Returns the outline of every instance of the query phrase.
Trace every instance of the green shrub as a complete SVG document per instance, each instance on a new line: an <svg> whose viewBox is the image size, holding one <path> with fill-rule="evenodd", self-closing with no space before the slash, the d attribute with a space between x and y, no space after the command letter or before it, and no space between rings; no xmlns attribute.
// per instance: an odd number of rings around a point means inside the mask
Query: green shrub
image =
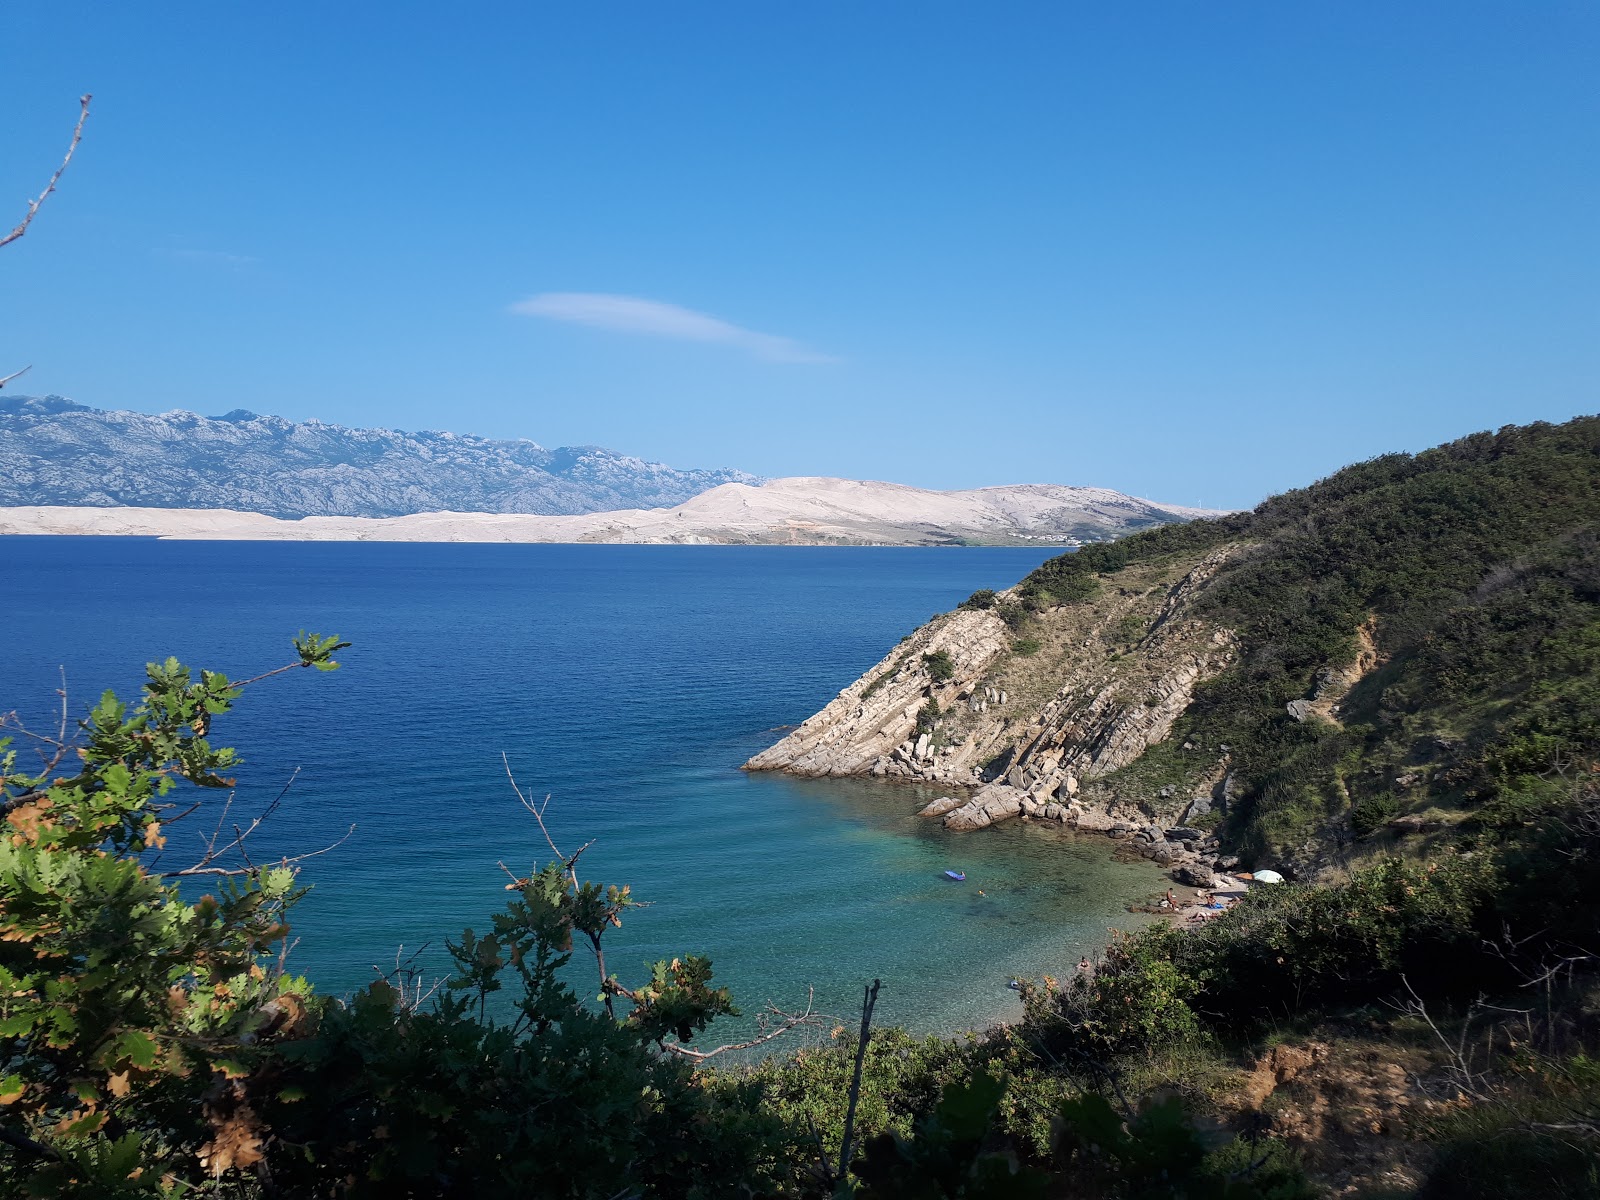
<svg viewBox="0 0 1600 1200"><path fill-rule="evenodd" d="M1292 884L1252 888L1244 903L1166 946L1181 972L1205 986L1193 1003L1205 1017L1236 1029L1246 1022L1370 1000L1398 988L1403 974L1436 994L1473 992L1504 976L1484 947L1483 934L1496 927L1496 871L1482 857L1425 864L1391 857L1357 872L1345 883L1321 888Z"/></svg>
<svg viewBox="0 0 1600 1200"><path fill-rule="evenodd" d="M923 663L927 670L931 680L936 683L946 683L955 676L955 664L947 651L943 649L929 653L925 653L922 657Z"/></svg>
<svg viewBox="0 0 1600 1200"><path fill-rule="evenodd" d="M995 591L991 589L979 589L968 598L960 603L959 608L965 610L986 610L994 608L997 602L997 596Z"/></svg>
<svg viewBox="0 0 1600 1200"><path fill-rule="evenodd" d="M1012 650L1019 656L1028 657L1038 654L1043 644L1036 638L1019 638L1013 644Z"/></svg>
<svg viewBox="0 0 1600 1200"><path fill-rule="evenodd" d="M1135 642L1143 637L1149 626L1148 620L1142 615L1131 613L1123 616L1118 622L1113 632L1113 636L1118 642L1129 643Z"/></svg>
<svg viewBox="0 0 1600 1200"><path fill-rule="evenodd" d="M1426 865L1390 858L1356 873L1346 884L1317 888L1291 884L1254 888L1236 908L1191 930L1164 923L1113 940L1097 968L1054 987L1025 986L1023 1033L1057 1058L1106 1059L1181 1043L1203 1032L1235 1038L1264 1022L1388 995L1405 976L1433 995L1468 995L1510 975L1483 940L1502 918L1493 866L1476 857Z"/></svg>
<svg viewBox="0 0 1600 1200"><path fill-rule="evenodd" d="M1025 1037L1049 1056L1068 1061L1110 1059L1128 1053L1181 1042L1198 1034L1200 1025L1188 1002L1203 990L1201 980L1179 969L1172 960L1171 929L1160 925L1135 936L1115 935L1094 970L1077 974L1060 985L1023 983Z"/></svg>
<svg viewBox="0 0 1600 1200"><path fill-rule="evenodd" d="M1308 487L1270 498L1253 512L1149 530L1048 560L1018 587L1034 604L1067 602L1131 563L1195 559L1229 542L1241 547L1196 602L1195 613L1238 635L1239 651L1231 667L1199 688L1187 718L1205 745L1229 744L1237 794L1225 832L1235 847L1257 857L1337 834L1347 811L1346 777L1367 762L1436 762L1414 800L1479 810L1486 824L1504 831L1535 821L1548 803L1529 782L1600 743L1600 417L1541 423L1476 434L1416 455L1395 454L1354 465ZM1326 669L1355 659L1359 629L1374 639L1382 664L1341 701L1341 730L1293 721L1284 706L1322 686ZM1358 779L1355 795L1380 790Z"/></svg>
<svg viewBox="0 0 1600 1200"><path fill-rule="evenodd" d="M1070 605L1084 603L1097 597L1103 591L1100 582L1094 575L1078 573L1063 577L1044 589L1040 600L1048 600L1060 605Z"/></svg>
<svg viewBox="0 0 1600 1200"><path fill-rule="evenodd" d="M891 669L880 674L871 680L868 685L861 693L860 699L865 700L877 693L882 687L894 674L895 670Z"/></svg>
<svg viewBox="0 0 1600 1200"><path fill-rule="evenodd" d="M917 1119L933 1109L945 1084L969 1078L973 1068L968 1048L943 1037L917 1037L896 1028L871 1030L864 1060L856 1129L863 1140L888 1132L910 1135ZM830 1043L763 1061L741 1077L759 1093L763 1109L797 1130L816 1129L831 1160L838 1155L858 1039L840 1028Z"/></svg>
<svg viewBox="0 0 1600 1200"><path fill-rule="evenodd" d="M1362 799L1352 806L1350 817L1352 829L1359 836L1368 836L1384 826L1400 812L1400 801L1390 792Z"/></svg>
<svg viewBox="0 0 1600 1200"><path fill-rule="evenodd" d="M1010 630L1015 634L1027 625L1030 615L1028 608L1020 601L1013 600L1000 603L997 611L1001 618Z"/></svg>
<svg viewBox="0 0 1600 1200"><path fill-rule="evenodd" d="M1426 1200L1494 1200L1513 1195L1535 1195L1563 1200L1594 1200L1600 1196L1600 1131L1593 1118L1600 1110L1600 1063L1579 1054L1565 1061L1531 1063L1495 1095L1471 1105L1442 1107L1423 1129L1427 1139L1435 1144L1437 1156L1419 1195Z"/></svg>
<svg viewBox="0 0 1600 1200"><path fill-rule="evenodd" d="M15 751L0 740L0 1116L5 1127L0 1159L12 1187L33 1196L330 1195L708 1196L777 1186L798 1153L789 1131L736 1088L702 1085L681 1052L715 1017L736 1011L703 957L659 962L637 988L606 976L603 1011L576 995L563 976L576 937L592 950L635 904L627 889L579 881L575 857L533 869L484 937L469 930L448 946L455 966L445 992L427 1008L407 989L381 978L345 1001L318 996L279 966L299 888L292 864L256 868L240 842L206 849L195 867L167 867L159 853L184 812L167 798L180 783L226 791L240 759L207 739L247 685L170 661L149 665L142 703L130 709L108 692L47 772L20 772ZM292 666L332 670L338 640L301 634Z"/></svg>
<svg viewBox="0 0 1600 1200"><path fill-rule="evenodd" d="M915 1039L898 1030L873 1031L864 1062L857 1127L861 1151L853 1173L879 1195L1012 1197L1022 1182L1049 1179L1050 1195L1244 1198L1273 1195L1288 1200L1306 1196L1304 1179L1293 1159L1270 1141L1244 1147L1197 1132L1180 1106L1169 1100L1118 1113L1100 1095L1109 1078L1102 1064L1050 1059L1048 1048L1022 1035L1015 1026L954 1042L938 1038ZM750 1077L761 1089L763 1105L801 1129L817 1129L826 1156L835 1156L849 1088L855 1040L840 1030L832 1045L763 1064ZM990 1157L998 1151L1006 1166Z"/></svg>

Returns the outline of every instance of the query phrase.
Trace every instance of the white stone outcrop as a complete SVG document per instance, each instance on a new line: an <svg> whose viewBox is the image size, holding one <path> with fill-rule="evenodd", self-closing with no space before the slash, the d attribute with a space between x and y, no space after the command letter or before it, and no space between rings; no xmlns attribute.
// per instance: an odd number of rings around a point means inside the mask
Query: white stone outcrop
<svg viewBox="0 0 1600 1200"><path fill-rule="evenodd" d="M1005 784L995 783L983 787L965 804L947 814L942 821L946 827L959 832L983 828L999 820L1018 815L1027 799L1026 793Z"/></svg>
<svg viewBox="0 0 1600 1200"><path fill-rule="evenodd" d="M961 754L947 755L938 767L925 770L912 764L927 757L928 734L920 735L899 762L894 759L898 746L915 736L918 716L930 696L944 708L969 689L1010 646L1009 632L1001 619L991 610L956 610L925 625L824 708L775 745L745 763L750 770L779 770L810 777L889 774L913 778L948 778L975 783L966 762ZM941 652L948 654L955 673L948 681L933 681L923 657ZM873 769L883 759L884 771Z"/></svg>
<svg viewBox="0 0 1600 1200"><path fill-rule="evenodd" d="M1028 679L1018 677L1034 659L1013 659L1004 680L989 677L1011 649L1011 632L994 610L957 610L934 619L782 741L748 761L747 770L781 770L808 776L866 775L929 782L974 790L969 799L945 809L944 798L922 810L954 829L977 829L1017 814L1109 831L1117 822L1079 803L1086 783L1124 767L1169 735L1200 684L1233 661L1235 637L1193 615L1193 604L1236 550L1232 546L1208 554L1166 591L1143 636L1131 652L1110 632L1128 610L1109 587L1098 609L1083 605L1054 620L1075 620L1089 628L1081 653L1069 661L1042 701L1014 697L1040 694ZM954 669L948 679L933 680L924 660L942 650ZM930 701L943 714L931 730L926 724Z"/></svg>

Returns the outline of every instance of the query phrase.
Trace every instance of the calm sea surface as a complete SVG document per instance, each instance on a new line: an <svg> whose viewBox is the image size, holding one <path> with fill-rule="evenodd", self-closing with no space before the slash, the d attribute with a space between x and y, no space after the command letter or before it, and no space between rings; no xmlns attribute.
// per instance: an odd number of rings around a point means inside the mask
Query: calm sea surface
<svg viewBox="0 0 1600 1200"><path fill-rule="evenodd" d="M564 851L594 839L582 863L586 877L626 884L650 904L609 936L607 965L628 983L653 959L704 952L745 1010L802 1004L810 986L825 1012L847 1014L870 978L883 978L882 1019L924 1030L953 1030L1016 1014L1008 977L1065 970L1158 883L1152 867L1111 862L1104 844L1021 823L959 837L911 816L934 792L862 781L806 781L740 772L738 764L824 704L918 624L979 588L1009 586L1051 553L1025 549L856 549L167 542L101 538L1 538L7 650L0 658L0 705L44 724L64 667L74 716L107 686L132 699L147 660L170 655L241 678L292 660L288 639L302 627L351 640L337 673L292 672L254 687L212 737L243 752L234 816L259 813L298 766L298 780L254 849L258 856L316 849L357 828L341 847L304 865L314 890L297 911L292 962L326 991L359 988L404 945L438 965L443 939L470 925L483 932L505 896L498 860L522 872L547 854L532 820L515 802L500 759L504 751L526 791L553 797L547 814ZM169 831L171 860L197 848L203 824L195 817ZM941 877L951 865L967 871L965 886Z"/></svg>

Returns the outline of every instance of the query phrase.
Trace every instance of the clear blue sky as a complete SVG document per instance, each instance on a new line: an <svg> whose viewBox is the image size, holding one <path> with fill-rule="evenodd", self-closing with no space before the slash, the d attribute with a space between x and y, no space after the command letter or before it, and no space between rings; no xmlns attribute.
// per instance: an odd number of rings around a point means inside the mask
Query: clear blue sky
<svg viewBox="0 0 1600 1200"><path fill-rule="evenodd" d="M219 413L238 406L300 418L600 444L679 465L889 479L938 488L1036 481L1100 484L1176 502L1240 506L1386 449L1415 449L1474 429L1600 410L1600 4L1581 2L944 3L906 2L508 4L80 2L7 5L0 143L0 224L8 226L60 157L82 90L97 97L80 157L26 238L0 253L0 371L37 364L12 390L61 393L98 407Z"/></svg>

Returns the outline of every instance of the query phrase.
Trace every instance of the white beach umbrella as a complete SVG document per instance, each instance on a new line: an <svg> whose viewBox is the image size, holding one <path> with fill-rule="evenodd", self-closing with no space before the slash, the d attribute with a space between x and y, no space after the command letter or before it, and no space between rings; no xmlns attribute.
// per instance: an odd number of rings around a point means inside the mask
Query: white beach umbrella
<svg viewBox="0 0 1600 1200"><path fill-rule="evenodd" d="M1264 869L1253 872L1253 880L1257 882L1268 883L1280 883L1285 882L1284 876L1277 872L1269 869Z"/></svg>

